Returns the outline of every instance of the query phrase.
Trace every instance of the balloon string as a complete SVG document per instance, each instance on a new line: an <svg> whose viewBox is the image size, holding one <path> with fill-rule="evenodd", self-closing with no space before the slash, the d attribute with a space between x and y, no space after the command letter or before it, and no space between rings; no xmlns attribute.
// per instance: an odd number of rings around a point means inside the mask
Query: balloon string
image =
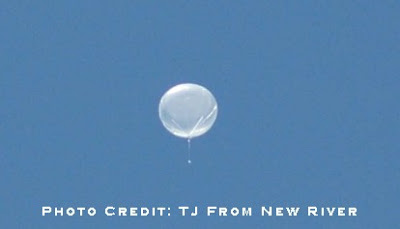
<svg viewBox="0 0 400 229"><path fill-rule="evenodd" d="M191 140L189 137L187 141L188 143L188 164L191 164L191 154L190 156L191 152Z"/></svg>

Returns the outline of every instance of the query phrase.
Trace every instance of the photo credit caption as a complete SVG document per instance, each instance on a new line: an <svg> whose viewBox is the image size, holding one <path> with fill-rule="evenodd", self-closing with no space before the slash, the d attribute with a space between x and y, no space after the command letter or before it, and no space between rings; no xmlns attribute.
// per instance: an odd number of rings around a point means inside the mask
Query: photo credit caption
<svg viewBox="0 0 400 229"><path fill-rule="evenodd" d="M306 207L286 206L288 207L278 206L242 207L206 206L207 207L190 206L183 206L185 205L174 207L161 206L149 207L138 207L134 206L130 207L120 207L111 205L103 208L87 207L66 207L42 206L41 211L41 215L44 217L81 217L85 216L90 217L100 216L111 217L168 217L172 216L193 217L199 216L218 217L225 217L229 216L236 217L250 217L254 216L271 217L295 217L299 216L318 217L357 217L357 207L345 207L341 206L327 207L312 206L312 205Z"/></svg>

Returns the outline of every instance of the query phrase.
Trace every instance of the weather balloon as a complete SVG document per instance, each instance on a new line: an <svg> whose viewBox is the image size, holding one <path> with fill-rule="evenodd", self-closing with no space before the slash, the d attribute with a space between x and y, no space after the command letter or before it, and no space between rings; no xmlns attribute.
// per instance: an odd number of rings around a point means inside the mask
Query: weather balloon
<svg viewBox="0 0 400 229"><path fill-rule="evenodd" d="M217 103L211 92L204 87L196 84L186 83L177 85L168 90L162 97L159 106L159 116L164 126L168 131L176 136L187 139L188 141L189 153L190 151L190 140L206 133L213 125L216 119L218 111ZM189 157L188 163L191 162Z"/></svg>

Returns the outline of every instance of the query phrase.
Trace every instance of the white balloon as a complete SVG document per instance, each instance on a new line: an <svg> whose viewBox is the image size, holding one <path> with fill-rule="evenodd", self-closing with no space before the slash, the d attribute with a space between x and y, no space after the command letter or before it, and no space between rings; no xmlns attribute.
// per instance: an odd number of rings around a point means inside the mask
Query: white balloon
<svg viewBox="0 0 400 229"><path fill-rule="evenodd" d="M218 111L217 103L211 92L202 86L195 84L188 83L177 85L168 90L162 97L159 106L159 116L165 128L170 132L176 136L189 139L202 135L208 131L213 125L216 119Z"/></svg>

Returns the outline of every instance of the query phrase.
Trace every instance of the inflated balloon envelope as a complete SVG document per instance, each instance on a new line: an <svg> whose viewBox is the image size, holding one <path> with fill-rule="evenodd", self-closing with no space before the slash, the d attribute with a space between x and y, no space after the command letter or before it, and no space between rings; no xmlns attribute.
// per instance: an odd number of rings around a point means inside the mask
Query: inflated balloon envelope
<svg viewBox="0 0 400 229"><path fill-rule="evenodd" d="M216 119L218 111L218 106L216 100L210 91L204 87L196 84L188 83L177 85L168 90L162 97L159 106L159 116L164 126L168 131L176 136L187 139L188 143L188 150L189 156L188 163L191 163L190 156L190 143L191 139L204 134L212 127Z"/></svg>

